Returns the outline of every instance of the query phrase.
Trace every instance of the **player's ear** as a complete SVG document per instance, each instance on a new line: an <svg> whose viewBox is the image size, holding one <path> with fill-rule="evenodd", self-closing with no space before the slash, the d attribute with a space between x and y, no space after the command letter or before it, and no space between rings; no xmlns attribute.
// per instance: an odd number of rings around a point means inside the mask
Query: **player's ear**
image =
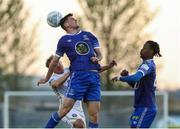
<svg viewBox="0 0 180 129"><path fill-rule="evenodd" d="M69 24L70 23L66 22L65 21L64 26L67 31L67 28L69 28Z"/></svg>
<svg viewBox="0 0 180 129"><path fill-rule="evenodd" d="M154 51L150 49L150 53L153 54L154 54Z"/></svg>

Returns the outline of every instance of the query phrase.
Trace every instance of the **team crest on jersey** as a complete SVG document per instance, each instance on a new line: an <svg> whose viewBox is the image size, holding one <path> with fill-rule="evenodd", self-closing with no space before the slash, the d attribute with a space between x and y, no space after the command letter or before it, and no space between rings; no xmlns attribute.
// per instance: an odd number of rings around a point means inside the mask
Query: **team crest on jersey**
<svg viewBox="0 0 180 129"><path fill-rule="evenodd" d="M89 52L89 47L87 43L82 41L80 42L79 42L75 45L75 49L78 54L81 55L87 55Z"/></svg>
<svg viewBox="0 0 180 129"><path fill-rule="evenodd" d="M72 117L77 117L77 114L73 113L75 114L72 114Z"/></svg>

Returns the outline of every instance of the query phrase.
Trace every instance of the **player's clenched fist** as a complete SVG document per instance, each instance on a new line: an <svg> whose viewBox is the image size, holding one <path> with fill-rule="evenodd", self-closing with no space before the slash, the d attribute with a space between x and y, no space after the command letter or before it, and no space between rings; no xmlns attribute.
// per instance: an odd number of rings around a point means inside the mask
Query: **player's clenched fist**
<svg viewBox="0 0 180 129"><path fill-rule="evenodd" d="M112 80L114 82L118 81L119 77L113 77Z"/></svg>
<svg viewBox="0 0 180 129"><path fill-rule="evenodd" d="M48 81L47 80L43 78L44 79L40 79L37 83L38 87L40 84L44 84Z"/></svg>
<svg viewBox="0 0 180 129"><path fill-rule="evenodd" d="M120 75L123 76L128 76L129 74L129 72L125 69L121 71Z"/></svg>
<svg viewBox="0 0 180 129"><path fill-rule="evenodd" d="M117 65L116 61L114 60L112 60L109 65L110 68Z"/></svg>
<svg viewBox="0 0 180 129"><path fill-rule="evenodd" d="M94 63L98 63L99 59L96 57L91 57L91 59L90 60Z"/></svg>

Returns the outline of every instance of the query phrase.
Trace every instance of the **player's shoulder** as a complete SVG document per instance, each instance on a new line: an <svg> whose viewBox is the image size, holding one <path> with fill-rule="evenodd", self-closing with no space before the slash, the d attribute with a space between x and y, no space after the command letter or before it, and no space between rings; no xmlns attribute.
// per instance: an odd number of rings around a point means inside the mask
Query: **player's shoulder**
<svg viewBox="0 0 180 129"><path fill-rule="evenodd" d="M154 60L153 59L149 59L149 60L144 61L144 63L150 66L155 65Z"/></svg>
<svg viewBox="0 0 180 129"><path fill-rule="evenodd" d="M66 73L70 72L69 68L67 67L65 68L64 69L64 73Z"/></svg>
<svg viewBox="0 0 180 129"><path fill-rule="evenodd" d="M85 30L81 30L82 33L90 33L90 32Z"/></svg>
<svg viewBox="0 0 180 129"><path fill-rule="evenodd" d="M66 40L68 37L68 35L64 35L60 37L59 40L60 41Z"/></svg>
<svg viewBox="0 0 180 129"><path fill-rule="evenodd" d="M58 44L62 44L61 45L66 41L67 37L64 35L60 37L58 43Z"/></svg>
<svg viewBox="0 0 180 129"><path fill-rule="evenodd" d="M60 74L54 73L52 75L48 82L49 82L50 85L52 81L56 80L61 77L65 75L64 74L68 73L69 72L70 72L69 68L64 68L64 72Z"/></svg>
<svg viewBox="0 0 180 129"><path fill-rule="evenodd" d="M142 63L141 67L144 67L146 69L152 68L151 69L155 68L155 64L153 59L148 59L150 60L146 60Z"/></svg>

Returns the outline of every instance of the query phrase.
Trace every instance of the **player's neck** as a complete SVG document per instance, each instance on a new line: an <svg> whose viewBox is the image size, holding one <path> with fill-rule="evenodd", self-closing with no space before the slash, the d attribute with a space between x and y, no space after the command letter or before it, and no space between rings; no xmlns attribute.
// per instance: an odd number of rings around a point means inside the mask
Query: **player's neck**
<svg viewBox="0 0 180 129"><path fill-rule="evenodd" d="M143 61L148 60L152 60L154 58L150 57L148 58L147 56L147 58L143 58Z"/></svg>
<svg viewBox="0 0 180 129"><path fill-rule="evenodd" d="M54 71L55 74L63 74L65 72L63 71Z"/></svg>
<svg viewBox="0 0 180 129"><path fill-rule="evenodd" d="M64 70L60 69L55 69L54 72L56 74L60 74L64 73Z"/></svg>
<svg viewBox="0 0 180 129"><path fill-rule="evenodd" d="M67 32L67 33L72 34L77 34L80 30L80 28L73 28L68 31Z"/></svg>

